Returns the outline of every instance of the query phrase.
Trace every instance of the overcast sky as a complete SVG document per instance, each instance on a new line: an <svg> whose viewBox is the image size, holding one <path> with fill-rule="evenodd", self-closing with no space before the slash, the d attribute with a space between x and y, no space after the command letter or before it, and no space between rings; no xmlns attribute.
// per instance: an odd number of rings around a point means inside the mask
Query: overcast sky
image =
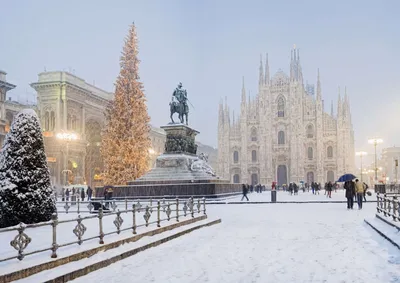
<svg viewBox="0 0 400 283"><path fill-rule="evenodd" d="M271 76L280 68L289 72L290 50L294 43L300 50L304 79L315 84L318 67L320 70L323 96L327 112L333 99L336 108L338 86L346 86L350 97L357 149L373 153L372 147L367 144L367 138L377 135L385 140L384 146L400 145L400 46L400 1L369 0L335 1L229 1L215 0L191 1L139 1L79 0L57 1L31 0L19 1L4 0L1 4L0 31L0 68L8 73L8 80L18 87L9 93L14 98L32 101L35 91L28 86L37 79L37 74L42 71L71 70L88 82L109 91L113 91L115 79L119 71L119 56L130 24L134 21L137 27L140 44L140 75L145 87L152 124L158 127L169 122L168 104L173 90L180 80L188 91L189 99L195 107L190 114L190 124L201 132L199 141L216 147L217 141L218 101L227 95L230 106L238 113L240 103L242 76L245 76L247 90L254 96L258 90L258 73L260 53L269 53Z"/></svg>

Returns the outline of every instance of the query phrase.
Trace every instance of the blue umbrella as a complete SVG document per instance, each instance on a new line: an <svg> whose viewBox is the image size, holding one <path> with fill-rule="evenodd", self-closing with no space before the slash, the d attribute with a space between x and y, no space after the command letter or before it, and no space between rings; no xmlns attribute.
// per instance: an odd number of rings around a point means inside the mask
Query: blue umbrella
<svg viewBox="0 0 400 283"><path fill-rule="evenodd" d="M350 181L356 178L356 176L352 174L345 174L343 175L339 178L337 182L343 182Z"/></svg>

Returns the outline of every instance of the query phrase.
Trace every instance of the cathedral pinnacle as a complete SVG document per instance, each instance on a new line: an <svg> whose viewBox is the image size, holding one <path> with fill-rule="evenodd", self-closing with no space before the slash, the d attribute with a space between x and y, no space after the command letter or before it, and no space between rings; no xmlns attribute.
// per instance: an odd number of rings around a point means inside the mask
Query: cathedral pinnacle
<svg viewBox="0 0 400 283"><path fill-rule="evenodd" d="M245 88L244 75L242 78L242 104L246 104L246 92Z"/></svg>
<svg viewBox="0 0 400 283"><path fill-rule="evenodd" d="M260 53L260 60L259 75L259 84L261 87L264 83L264 72L263 67L262 56Z"/></svg>
<svg viewBox="0 0 400 283"><path fill-rule="evenodd" d="M268 52L266 55L266 59L265 74L265 84L268 85L269 85L270 79L269 67L268 56Z"/></svg>

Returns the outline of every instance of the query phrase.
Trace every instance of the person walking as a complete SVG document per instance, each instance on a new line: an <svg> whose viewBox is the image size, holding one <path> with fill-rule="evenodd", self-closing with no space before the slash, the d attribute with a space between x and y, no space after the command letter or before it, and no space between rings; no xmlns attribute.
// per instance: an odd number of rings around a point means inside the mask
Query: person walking
<svg viewBox="0 0 400 283"><path fill-rule="evenodd" d="M347 199L347 209L353 209L354 199L354 191L353 187L351 183L353 183L350 181L346 181L344 185L345 192L345 196Z"/></svg>
<svg viewBox="0 0 400 283"><path fill-rule="evenodd" d="M355 186L357 198L357 201L359 210L363 209L362 208L362 206L364 191L364 184L357 179L355 181Z"/></svg>
<svg viewBox="0 0 400 283"><path fill-rule="evenodd" d="M241 200L242 202L244 198L246 198L248 202L249 200L247 196L248 191L248 187L244 184L242 186L242 191L243 195Z"/></svg>
<svg viewBox="0 0 400 283"><path fill-rule="evenodd" d="M327 188L327 197L331 198L332 190L333 190L333 186L331 182L332 181L329 181L326 186Z"/></svg>
<svg viewBox="0 0 400 283"><path fill-rule="evenodd" d="M81 196L81 201L84 201L85 199L85 195L84 188L81 188L81 193L80 198Z"/></svg>
<svg viewBox="0 0 400 283"><path fill-rule="evenodd" d="M92 197L93 190L92 190L90 186L89 185L86 193L87 195L87 200L90 201L91 201Z"/></svg>
<svg viewBox="0 0 400 283"><path fill-rule="evenodd" d="M367 201L366 198L367 189L369 188L367 184L364 182L363 184L364 186L364 188L363 199L365 203Z"/></svg>

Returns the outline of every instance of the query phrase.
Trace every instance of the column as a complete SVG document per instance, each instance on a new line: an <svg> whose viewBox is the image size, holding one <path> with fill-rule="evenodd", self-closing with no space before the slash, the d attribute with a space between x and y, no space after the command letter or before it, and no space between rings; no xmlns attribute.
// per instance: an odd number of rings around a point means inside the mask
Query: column
<svg viewBox="0 0 400 283"><path fill-rule="evenodd" d="M85 136L85 118L86 120L85 115L85 109L82 105L82 113L81 117L82 116L81 131L82 136Z"/></svg>
<svg viewBox="0 0 400 283"><path fill-rule="evenodd" d="M67 130L67 104L66 89L66 85L63 85L62 88L63 107L63 126L64 130Z"/></svg>
<svg viewBox="0 0 400 283"><path fill-rule="evenodd" d="M55 130L56 132L60 132L61 130L61 100L60 95L58 95L56 103L56 121Z"/></svg>

